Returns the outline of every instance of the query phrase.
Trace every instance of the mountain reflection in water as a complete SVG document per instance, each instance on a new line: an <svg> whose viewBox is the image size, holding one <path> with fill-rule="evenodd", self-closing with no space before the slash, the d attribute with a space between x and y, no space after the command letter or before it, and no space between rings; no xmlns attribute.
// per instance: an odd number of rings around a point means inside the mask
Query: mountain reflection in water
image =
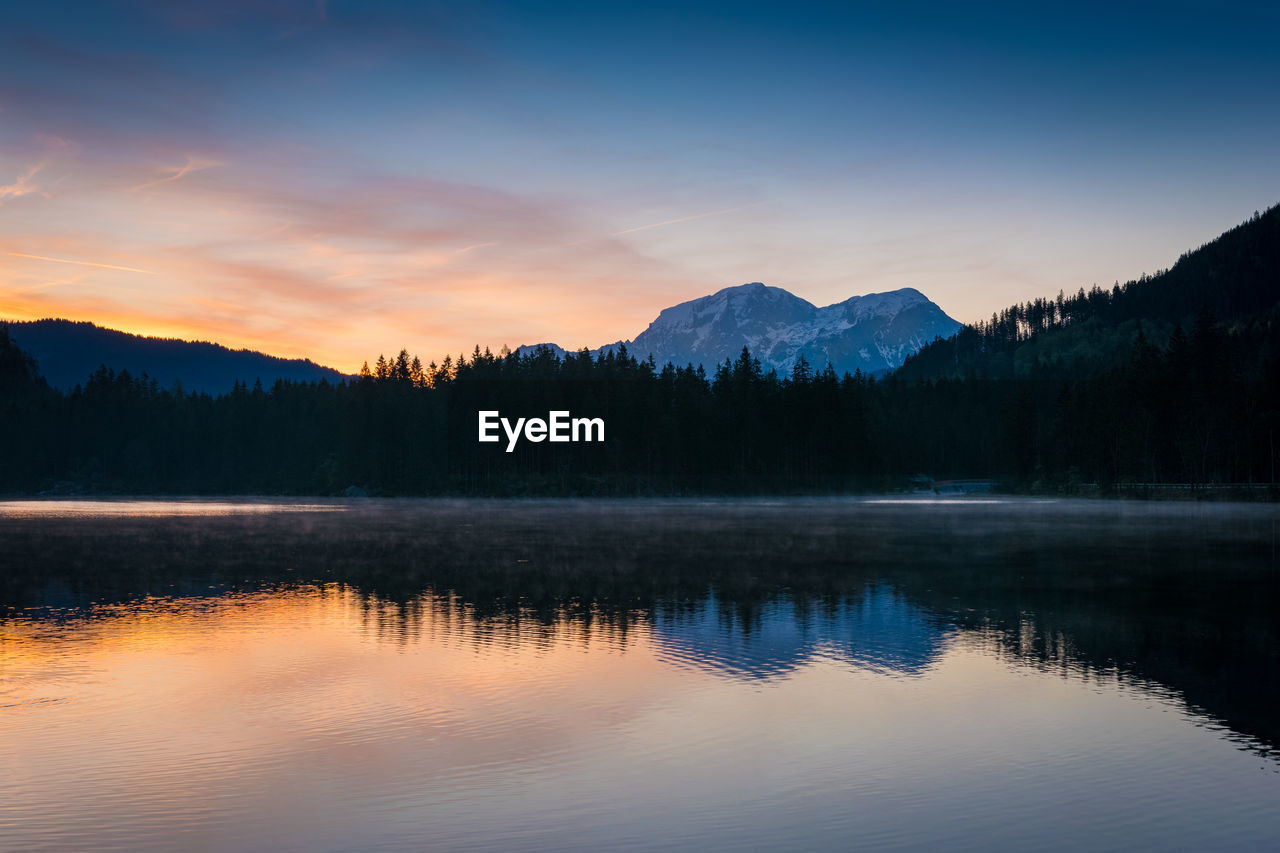
<svg viewBox="0 0 1280 853"><path fill-rule="evenodd" d="M11 771L0 785L0 847L23 849L208 847L322 849L655 846L918 846L1269 846L1280 834L1280 762L1277 509L1267 506L1010 501L914 504L845 500L721 501L393 501L165 503L78 506L0 504L0 758Z"/></svg>
<svg viewBox="0 0 1280 853"><path fill-rule="evenodd" d="M769 679L783 676L822 656L865 670L896 676L921 675L937 660L953 628L935 619L888 588L871 586L862 594L817 612L787 596L760 606L750 621L746 621L713 595L695 609L656 610L651 633L662 656L684 664L743 678Z"/></svg>

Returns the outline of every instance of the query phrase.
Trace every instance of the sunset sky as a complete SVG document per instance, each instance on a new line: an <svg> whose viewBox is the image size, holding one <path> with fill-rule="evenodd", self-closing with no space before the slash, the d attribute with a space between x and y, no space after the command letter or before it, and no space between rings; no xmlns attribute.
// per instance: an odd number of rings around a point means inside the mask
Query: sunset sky
<svg viewBox="0 0 1280 853"><path fill-rule="evenodd" d="M915 286L960 321L977 320L1014 301L1150 273L1280 198L1280 9L1273 4L1185 2L1147 5L893 3L544 3L224 2L188 4L133 2L6 4L0 29L0 318L67 317L145 334L204 339L356 369L362 361L404 346L428 359L480 346L554 341L573 349L636 336L663 307L750 280L774 284L822 306L861 293Z"/></svg>

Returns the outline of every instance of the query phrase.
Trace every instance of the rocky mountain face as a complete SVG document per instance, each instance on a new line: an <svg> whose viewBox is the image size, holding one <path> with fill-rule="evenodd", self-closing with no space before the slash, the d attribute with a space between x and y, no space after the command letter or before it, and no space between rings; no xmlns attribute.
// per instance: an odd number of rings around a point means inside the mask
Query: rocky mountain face
<svg viewBox="0 0 1280 853"><path fill-rule="evenodd" d="M818 372L830 363L838 374L857 371L879 375L901 366L906 357L935 339L952 335L962 326L917 290L910 288L855 297L821 309L783 289L756 282L727 288L707 296L667 308L633 340L606 345L595 352L606 352L625 344L631 354L642 359L652 355L658 364L701 364L709 371L726 359L735 359L745 345L765 368L788 374L802 356Z"/></svg>

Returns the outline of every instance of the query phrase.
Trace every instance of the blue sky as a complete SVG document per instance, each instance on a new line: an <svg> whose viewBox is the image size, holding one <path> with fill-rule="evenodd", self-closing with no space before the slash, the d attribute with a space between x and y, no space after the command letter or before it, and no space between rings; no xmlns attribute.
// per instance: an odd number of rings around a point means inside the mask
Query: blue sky
<svg viewBox="0 0 1280 853"><path fill-rule="evenodd" d="M574 348L635 336L664 306L750 280L782 286L818 304L911 285L961 320L977 320L1012 302L1151 272L1280 198L1280 9L1231 3L1020 5L760 3L349 3L301 2L22 4L7 10L0 40L0 317L69 316L150 334L207 338L287 355L310 355L348 370L380 351L406 347L426 355L550 339Z"/></svg>

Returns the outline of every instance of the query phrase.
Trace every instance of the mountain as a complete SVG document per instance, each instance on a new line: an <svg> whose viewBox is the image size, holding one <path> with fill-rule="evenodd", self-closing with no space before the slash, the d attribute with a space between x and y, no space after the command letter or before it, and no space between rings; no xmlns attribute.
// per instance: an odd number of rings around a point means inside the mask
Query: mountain
<svg viewBox="0 0 1280 853"><path fill-rule="evenodd" d="M251 385L259 378L267 388L276 380L338 382L345 378L344 374L307 360L278 358L251 350L232 350L214 343L144 337L97 326L91 323L54 319L8 323L9 334L14 343L35 359L41 373L52 386L66 391L83 382L100 366L105 365L117 372L124 370L135 376L145 373L167 389L178 379L186 391L202 391L214 394L229 392L237 380Z"/></svg>
<svg viewBox="0 0 1280 853"><path fill-rule="evenodd" d="M860 369L865 373L877 373L896 368L909 355L937 337L947 337L962 326L919 292L910 288L852 298L820 309L787 291L757 282L720 290L714 294L666 309L627 348L639 358L652 354L659 363L714 365L737 356L745 344L767 369L771 367L788 374L801 356L818 371L830 363L840 375Z"/></svg>
<svg viewBox="0 0 1280 853"><path fill-rule="evenodd" d="M830 363L838 373L880 374L898 367L905 358L937 338L953 335L962 326L914 288L854 297L821 309L783 289L756 282L723 289L711 295L666 308L636 339L607 345L595 352L607 352L624 345L632 355L642 359L652 355L657 363L700 364L709 370L727 359L735 359L746 345L766 370L773 368L787 375L802 356L817 371ZM564 351L553 344L542 344L558 354Z"/></svg>

